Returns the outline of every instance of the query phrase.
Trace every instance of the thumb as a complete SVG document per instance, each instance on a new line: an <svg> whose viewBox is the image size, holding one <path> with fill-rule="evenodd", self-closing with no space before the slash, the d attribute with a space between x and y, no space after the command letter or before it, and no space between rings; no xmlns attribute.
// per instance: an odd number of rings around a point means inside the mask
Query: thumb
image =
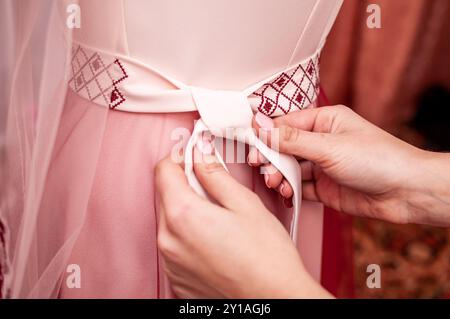
<svg viewBox="0 0 450 319"><path fill-rule="evenodd" d="M330 153L330 149L332 145L331 141L332 137L329 133L313 132L293 126L287 121L273 121L268 117L261 113L257 113L254 118L253 125L256 129L258 135L260 139L273 149L286 154L292 155L314 162L320 162L327 158Z"/></svg>
<svg viewBox="0 0 450 319"><path fill-rule="evenodd" d="M206 136L198 142L194 150L194 171L198 180L207 193L222 206L230 210L237 212L246 211L250 204L254 202L255 194L232 177L225 169L214 154L215 150L214 149L213 142Z"/></svg>

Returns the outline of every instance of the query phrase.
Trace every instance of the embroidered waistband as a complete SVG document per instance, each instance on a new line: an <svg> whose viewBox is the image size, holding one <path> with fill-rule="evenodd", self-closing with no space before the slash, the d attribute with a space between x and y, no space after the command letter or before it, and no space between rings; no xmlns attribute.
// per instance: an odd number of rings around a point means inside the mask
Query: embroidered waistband
<svg viewBox="0 0 450 319"><path fill-rule="evenodd" d="M71 75L68 84L71 89L83 97L97 104L121 111L151 113L196 111L196 106L188 85L176 81L165 76L146 65L132 58L108 53L77 44L72 48ZM280 116L296 110L300 110L315 104L319 93L319 65L320 49L315 54L289 70L284 71L254 85L245 92L254 111L258 110L269 116ZM156 78L165 83L164 88L152 86Z"/></svg>

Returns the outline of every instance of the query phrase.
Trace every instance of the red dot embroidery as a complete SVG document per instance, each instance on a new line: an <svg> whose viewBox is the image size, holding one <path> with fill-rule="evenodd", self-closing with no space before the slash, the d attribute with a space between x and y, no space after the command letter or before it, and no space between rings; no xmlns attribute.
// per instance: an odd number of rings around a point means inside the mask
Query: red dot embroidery
<svg viewBox="0 0 450 319"><path fill-rule="evenodd" d="M78 46L73 49L72 64L72 77L69 81L69 86L77 93L96 103L106 105L111 109L115 109L126 102L126 98L119 88L119 83L126 80L129 76L121 60ZM261 86L253 95L258 97L258 110L269 116L289 113L293 109L302 109L313 103L317 98L320 86L319 75L319 54L306 61L288 71L282 73L273 80Z"/></svg>
<svg viewBox="0 0 450 319"><path fill-rule="evenodd" d="M318 72L319 66L319 55L318 55L288 71L281 74L272 81L263 85L260 89L253 93L253 95L259 97L259 103L258 110L263 113L269 116L273 115L279 109L283 115L289 113L293 107L301 110L314 102L317 98L320 84Z"/></svg>
<svg viewBox="0 0 450 319"><path fill-rule="evenodd" d="M71 62L73 77L69 81L69 85L74 91L96 103L108 105L110 109L115 109L127 100L118 87L118 84L128 78L127 72L119 59L115 59L107 63L108 58L96 52L78 46L77 48L73 50L72 63Z"/></svg>

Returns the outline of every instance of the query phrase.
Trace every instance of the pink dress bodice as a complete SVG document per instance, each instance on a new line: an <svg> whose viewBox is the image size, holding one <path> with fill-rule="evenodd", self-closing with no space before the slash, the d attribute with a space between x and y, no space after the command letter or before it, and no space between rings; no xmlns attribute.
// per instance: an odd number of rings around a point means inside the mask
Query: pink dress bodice
<svg viewBox="0 0 450 319"><path fill-rule="evenodd" d="M314 53L323 42L333 23L341 5L341 0L288 0L284 1L272 0L234 0L220 1L198 0L187 1L167 0L81 0L82 27L74 32L75 40L90 47L131 57L159 71L165 75L190 85L223 90L240 90L298 63Z"/></svg>

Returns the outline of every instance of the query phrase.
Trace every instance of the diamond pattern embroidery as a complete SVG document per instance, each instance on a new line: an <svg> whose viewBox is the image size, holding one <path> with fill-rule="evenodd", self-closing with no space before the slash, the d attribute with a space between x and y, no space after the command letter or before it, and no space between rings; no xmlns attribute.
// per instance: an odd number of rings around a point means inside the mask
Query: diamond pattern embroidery
<svg viewBox="0 0 450 319"><path fill-rule="evenodd" d="M311 104L316 100L319 93L319 63L320 57L317 55L309 60L300 64L289 71L282 73L272 81L263 85L263 86L252 94L259 98L259 103L258 110L266 115L271 116L286 114L296 109L302 110Z"/></svg>
<svg viewBox="0 0 450 319"><path fill-rule="evenodd" d="M87 99L96 103L104 105L108 105L110 109L114 109L126 101L126 99L117 86L121 82L128 78L128 75L119 59L110 58L108 62L108 57L102 56L98 53L79 46L73 49L72 56L72 77L69 81L69 85L73 90Z"/></svg>
<svg viewBox="0 0 450 319"><path fill-rule="evenodd" d="M118 84L127 79L128 75L122 62L113 56L102 54L80 46L75 46L72 51L72 77L69 81L69 86L78 94L95 103L107 106L111 109L115 109L126 102L126 98L122 92ZM319 93L319 67L320 53L316 55L287 71L282 73L273 80L261 86L251 97L257 97L252 100L252 107L269 116L277 116L289 113L290 111L303 109L312 104L316 101Z"/></svg>

